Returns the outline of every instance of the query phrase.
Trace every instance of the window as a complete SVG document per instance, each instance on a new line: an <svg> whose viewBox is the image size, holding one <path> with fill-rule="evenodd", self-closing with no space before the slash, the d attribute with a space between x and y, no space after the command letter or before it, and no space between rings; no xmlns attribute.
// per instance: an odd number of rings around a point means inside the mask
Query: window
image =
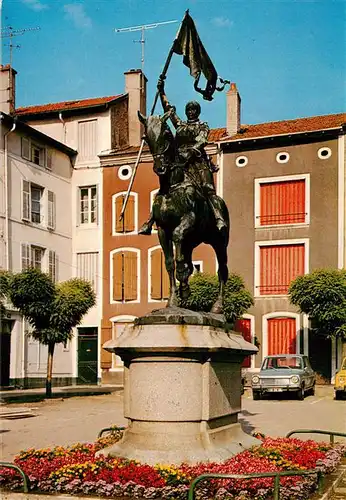
<svg viewBox="0 0 346 500"><path fill-rule="evenodd" d="M126 195L126 193L119 193L112 196L112 207L113 221L112 234L137 233L137 202L138 198L137 193L131 193L128 199L124 215L124 216L120 221L120 216L123 205Z"/></svg>
<svg viewBox="0 0 346 500"><path fill-rule="evenodd" d="M257 296L278 295L287 295L290 282L300 275L304 275L307 271L307 259L308 255L307 242L302 242L272 244L276 242L261 242L256 244L257 248L255 261L256 285L255 293Z"/></svg>
<svg viewBox="0 0 346 500"><path fill-rule="evenodd" d="M255 205L256 209L255 220L255 227L271 226L276 225L309 224L309 175L303 175L301 176L295 176L259 179L255 180Z"/></svg>
<svg viewBox="0 0 346 500"><path fill-rule="evenodd" d="M118 175L119 179L124 180L129 180L132 174L132 167L129 165L123 165L125 166L121 166L118 171Z"/></svg>
<svg viewBox="0 0 346 500"><path fill-rule="evenodd" d="M47 222L47 226L50 230L55 228L55 195L52 191L48 191L47 195L48 201L48 207Z"/></svg>
<svg viewBox="0 0 346 500"><path fill-rule="evenodd" d="M234 325L234 330L237 332L241 333L243 337L247 342L252 343L251 321L251 319L247 318L241 318L237 320L236 321ZM244 360L242 364L242 368L250 368L251 366L251 356L247 356Z"/></svg>
<svg viewBox="0 0 346 500"><path fill-rule="evenodd" d="M96 294L97 292L98 268L98 252L89 252L85 253L77 253L77 277L85 280L90 282Z"/></svg>
<svg viewBox="0 0 346 500"><path fill-rule="evenodd" d="M281 152L276 155L276 161L279 163L286 163L288 162L290 157L288 153L286 152Z"/></svg>
<svg viewBox="0 0 346 500"><path fill-rule="evenodd" d="M169 298L169 277L165 265L165 260L163 252L160 246L149 250L150 272L150 299L161 301Z"/></svg>
<svg viewBox="0 0 346 500"><path fill-rule="evenodd" d="M21 269L23 270L27 269L31 267L42 270L42 263L44 255L45 249L37 246L25 243L21 245Z"/></svg>
<svg viewBox="0 0 346 500"><path fill-rule="evenodd" d="M236 162L235 162L237 167L242 168L240 167L245 167L248 163L248 158L245 156L239 156L236 158Z"/></svg>
<svg viewBox="0 0 346 500"><path fill-rule="evenodd" d="M80 209L80 224L86 224L97 223L97 186L89 186L87 187L79 187Z"/></svg>
<svg viewBox="0 0 346 500"><path fill-rule="evenodd" d="M194 261L192 262L193 266L193 274L203 272L203 261Z"/></svg>
<svg viewBox="0 0 346 500"><path fill-rule="evenodd" d="M139 301L139 292L140 288L139 283L139 250L131 249L119 249L111 252L111 302L128 302Z"/></svg>
<svg viewBox="0 0 346 500"><path fill-rule="evenodd" d="M22 137L21 142L21 156L26 159L39 166L46 167L47 151L45 147L37 143L26 137ZM51 164L50 166L49 168L51 168Z"/></svg>
<svg viewBox="0 0 346 500"><path fill-rule="evenodd" d="M57 259L56 252L52 250L49 250L48 261L48 273L53 282L55 282L58 280L57 269Z"/></svg>
<svg viewBox="0 0 346 500"><path fill-rule="evenodd" d="M84 161L92 159L96 156L97 152L97 120L90 120L78 122L78 153L80 161Z"/></svg>
<svg viewBox="0 0 346 500"><path fill-rule="evenodd" d="M29 181L23 180L22 185L22 220L39 224L43 221L42 210L43 188L34 184L30 183Z"/></svg>
<svg viewBox="0 0 346 500"><path fill-rule="evenodd" d="M323 147L318 150L318 157L321 159L327 159L331 157L332 153L331 149L327 147Z"/></svg>

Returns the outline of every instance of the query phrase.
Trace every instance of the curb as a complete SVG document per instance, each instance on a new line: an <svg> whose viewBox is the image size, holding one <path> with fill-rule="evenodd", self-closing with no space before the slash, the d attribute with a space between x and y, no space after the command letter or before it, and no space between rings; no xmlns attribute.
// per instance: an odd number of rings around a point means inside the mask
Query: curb
<svg viewBox="0 0 346 500"><path fill-rule="evenodd" d="M53 391L51 399L64 399L73 397L92 396L109 394L123 390L123 385L116 385L118 386L101 387L96 386L93 388L84 388L82 387L61 389L57 388ZM29 390L25 390L14 393L14 391L2 391L0 394L0 403L3 404L34 402L41 401L47 399L44 390Z"/></svg>
<svg viewBox="0 0 346 500"><path fill-rule="evenodd" d="M332 483L328 488L326 492L315 500L334 500L332 499L338 500L338 495L340 495L339 499L346 498L346 488L342 487L341 489L339 486L342 482L346 481L346 465L340 465L336 471L328 477L332 480L333 476L337 476Z"/></svg>

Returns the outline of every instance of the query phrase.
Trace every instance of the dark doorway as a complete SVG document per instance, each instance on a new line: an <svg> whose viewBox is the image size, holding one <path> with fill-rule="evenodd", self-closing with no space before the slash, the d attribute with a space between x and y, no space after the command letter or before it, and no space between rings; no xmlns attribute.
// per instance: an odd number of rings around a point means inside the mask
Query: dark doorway
<svg viewBox="0 0 346 500"><path fill-rule="evenodd" d="M82 327L78 329L78 384L97 384L98 347L98 331L97 327Z"/></svg>
<svg viewBox="0 0 346 500"><path fill-rule="evenodd" d="M0 318L0 355L1 359L0 382L0 387L5 387L9 386L10 380L10 355L11 333L12 328L14 322L10 320L5 320Z"/></svg>
<svg viewBox="0 0 346 500"><path fill-rule="evenodd" d="M329 384L331 379L331 342L330 338L326 338L325 336L319 335L309 329L309 358L312 368L316 372L317 376L317 384Z"/></svg>

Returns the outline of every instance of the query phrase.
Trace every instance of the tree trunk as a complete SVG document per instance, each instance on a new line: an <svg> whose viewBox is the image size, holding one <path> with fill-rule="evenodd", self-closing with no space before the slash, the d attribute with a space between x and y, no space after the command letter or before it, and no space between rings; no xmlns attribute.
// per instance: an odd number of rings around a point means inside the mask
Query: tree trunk
<svg viewBox="0 0 346 500"><path fill-rule="evenodd" d="M47 398L51 398L52 394L52 379L53 359L55 344L51 342L48 346L48 351L47 368L46 389L46 396Z"/></svg>

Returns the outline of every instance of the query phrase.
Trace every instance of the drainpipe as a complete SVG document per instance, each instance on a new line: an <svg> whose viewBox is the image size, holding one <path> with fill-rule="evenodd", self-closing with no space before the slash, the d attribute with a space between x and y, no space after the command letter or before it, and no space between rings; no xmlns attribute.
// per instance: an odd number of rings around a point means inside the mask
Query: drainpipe
<svg viewBox="0 0 346 500"><path fill-rule="evenodd" d="M9 173L8 164L8 138L11 133L16 129L16 118L14 118L12 127L8 132L4 134L4 188L5 194L4 192L5 206L5 235L6 257L6 270L10 270L10 261L9 240L9 208L8 185L8 176L9 178L8 171Z"/></svg>
<svg viewBox="0 0 346 500"><path fill-rule="evenodd" d="M65 145L66 141L66 123L63 118L62 116L62 112L59 112L59 119L62 123L63 127L63 139L62 141Z"/></svg>

